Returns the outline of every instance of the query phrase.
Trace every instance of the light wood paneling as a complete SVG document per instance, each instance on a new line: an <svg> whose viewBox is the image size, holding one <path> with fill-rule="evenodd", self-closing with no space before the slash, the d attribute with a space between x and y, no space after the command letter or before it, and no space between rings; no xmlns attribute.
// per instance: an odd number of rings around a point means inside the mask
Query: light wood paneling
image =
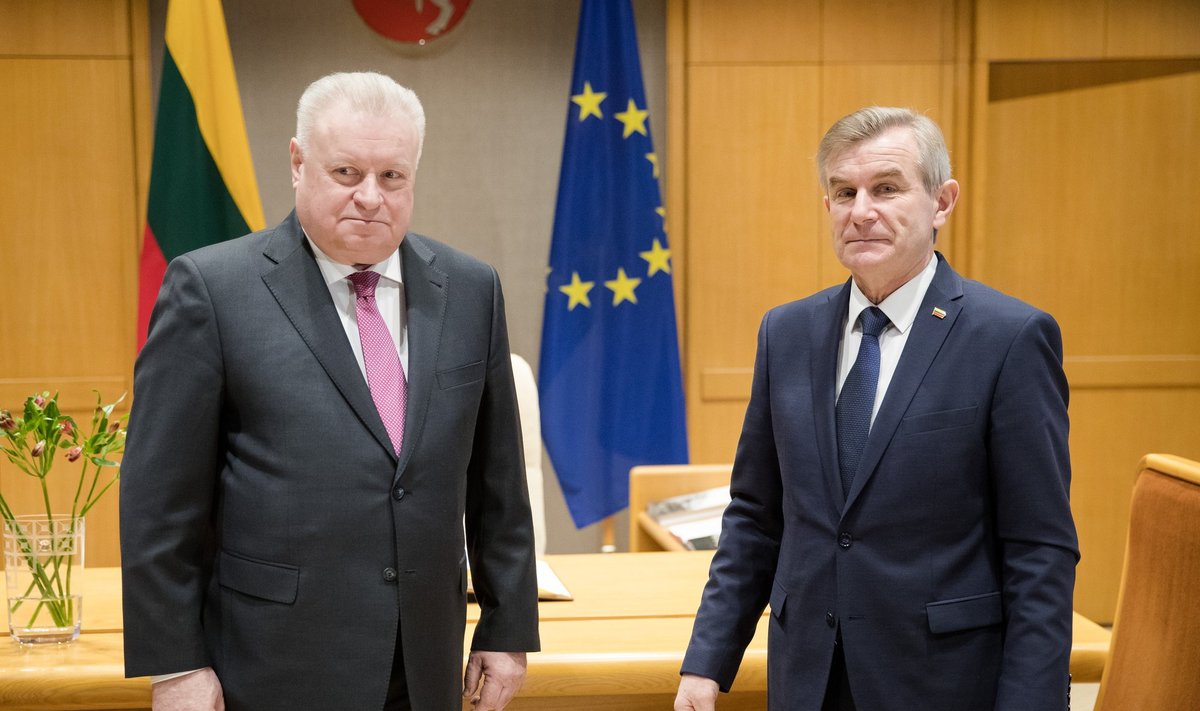
<svg viewBox="0 0 1200 711"><path fill-rule="evenodd" d="M1200 54L1200 3L1195 0L1108 0L1107 57L1168 57Z"/></svg>
<svg viewBox="0 0 1200 711"><path fill-rule="evenodd" d="M0 56L111 56L128 57L130 52L128 0L2 0L0 4Z"/></svg>
<svg viewBox="0 0 1200 711"><path fill-rule="evenodd" d="M1105 46L1107 3L1101 0L977 0L977 56L994 59L1077 58L1096 58L1104 56Z"/></svg>
<svg viewBox="0 0 1200 711"><path fill-rule="evenodd" d="M994 102L989 105L987 222L976 247L985 257L978 278L1052 312L1063 324L1066 353L1071 356L1128 355L1200 355L1200 328L1180 327L1176 307L1200 304L1200 239L1196 239L1200 215L1200 174L1194 168L1200 149L1200 75L1199 71L1132 82L1101 83L1098 76L1081 88ZM1106 63L1094 63L1094 72L1106 72Z"/></svg>
<svg viewBox="0 0 1200 711"><path fill-rule="evenodd" d="M135 256L128 247L130 235L136 231L129 62L109 60L0 60L0 115L5 117L6 129L0 136L0 152L11 169L0 172L0 214L6 216L0 230L0 267L8 298L20 297L20 308L7 307L0 323L0 342L38 347L4 349L1 378L100 377L126 372L133 349L133 321L127 317L135 286Z"/></svg>
<svg viewBox="0 0 1200 711"><path fill-rule="evenodd" d="M82 423L90 420L97 389L108 403L131 389L139 202L135 163L149 163L144 135L135 144L134 87L146 95L146 77L137 75L131 53L133 20L127 0L0 1L0 116L5 117L0 147L9 168L0 174L0 281L4 286L5 307L0 330L0 408L16 408L32 391L58 391L63 409ZM119 563L116 489L88 514L86 566ZM44 510L39 484L6 461L0 463L0 488L16 513L34 513ZM80 467L60 459L48 479L54 511L69 511ZM145 20L145 3L139 1L132 14Z"/></svg>
<svg viewBox="0 0 1200 711"><path fill-rule="evenodd" d="M1094 620L1111 621L1121 569L1133 468L1147 451L1168 451L1195 458L1200 450L1200 328L1189 327L1179 316L1200 306L1200 202L1200 176L1193 167L1200 150L1200 67L1189 61L1030 63L992 65L986 118L987 194L979 196L986 219L974 242L977 278L1050 311L1061 323L1072 395L1073 502L1083 555L1078 572L1076 607Z"/></svg>
<svg viewBox="0 0 1200 711"><path fill-rule="evenodd" d="M686 0L688 62L814 62L819 60L821 47L821 2L817 0L761 0L753 3L731 2L727 0Z"/></svg>
<svg viewBox="0 0 1200 711"><path fill-rule="evenodd" d="M758 321L767 308L815 289L818 284L817 266L826 242L814 232L820 206L812 158L818 130L819 69L807 66L694 66L688 70L688 224L687 323L689 422L693 461L727 461L732 455L745 403L719 403L710 407L700 405L700 370L710 367L750 367L753 362Z"/></svg>
<svg viewBox="0 0 1200 711"><path fill-rule="evenodd" d="M824 2L821 8L823 62L934 62L953 59L955 50L955 0L933 0L926 2L897 3L892 0L861 0L851 3Z"/></svg>

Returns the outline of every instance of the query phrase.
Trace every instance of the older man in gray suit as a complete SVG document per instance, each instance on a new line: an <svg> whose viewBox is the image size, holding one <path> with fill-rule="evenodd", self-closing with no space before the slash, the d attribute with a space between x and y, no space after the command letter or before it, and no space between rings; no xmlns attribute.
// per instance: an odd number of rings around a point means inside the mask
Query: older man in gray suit
<svg viewBox="0 0 1200 711"><path fill-rule="evenodd" d="M153 676L155 709L459 709L461 693L476 696L477 709L502 709L524 680L526 652L538 649L533 540L502 295L494 269L438 242L408 232L425 120L415 94L378 74L339 74L316 81L302 96L290 152L297 209L275 228L193 252L171 262L135 373L135 397L121 487L126 673ZM482 611L463 683L462 668L467 550Z"/></svg>

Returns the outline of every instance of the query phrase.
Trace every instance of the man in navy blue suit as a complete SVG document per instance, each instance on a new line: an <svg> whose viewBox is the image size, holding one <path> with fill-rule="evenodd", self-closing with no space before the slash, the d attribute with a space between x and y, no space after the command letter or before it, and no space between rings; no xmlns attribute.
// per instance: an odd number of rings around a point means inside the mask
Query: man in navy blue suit
<svg viewBox="0 0 1200 711"><path fill-rule="evenodd" d="M933 247L959 196L941 131L929 118L904 109L870 107L840 119L823 138L817 160L837 256L853 277L846 283L767 312L760 329L752 392L734 463L730 504L682 669L676 711L713 710L719 690L728 691L763 610L769 604L768 707L790 711L857 709L868 711L1059 711L1067 707L1074 573L1079 551L1069 504L1068 399L1059 328L1050 315L957 274Z"/></svg>

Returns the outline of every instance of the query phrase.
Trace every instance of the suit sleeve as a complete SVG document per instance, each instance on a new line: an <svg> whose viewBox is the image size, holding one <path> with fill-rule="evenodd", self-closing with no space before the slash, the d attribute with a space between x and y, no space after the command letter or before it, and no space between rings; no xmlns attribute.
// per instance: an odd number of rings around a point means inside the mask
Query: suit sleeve
<svg viewBox="0 0 1200 711"><path fill-rule="evenodd" d="M530 512L519 417L501 287L494 269L492 273L492 331L484 386L467 477L466 536L475 594L482 611L472 642L472 650L501 651L539 651L537 592L532 521Z"/></svg>
<svg viewBox="0 0 1200 711"><path fill-rule="evenodd" d="M1070 468L1068 445L1068 388L1062 365L1062 346L1059 328L1050 316L1039 311L1026 321L1011 346L1000 373L993 402L988 443L994 495L997 532L1002 544L1002 568L1006 625L1004 651L996 710L1062 710L1066 705L1071 638L1072 602L1078 546L1069 500Z"/></svg>
<svg viewBox="0 0 1200 711"><path fill-rule="evenodd" d="M768 340L770 312L760 327L751 396L736 452L731 482L731 502L723 515L721 535L681 671L715 680L722 691L728 692L767 603L775 573L783 528L781 479L773 429L770 397Z"/></svg>
<svg viewBox="0 0 1200 711"><path fill-rule="evenodd" d="M151 320L149 337L136 363L133 404L120 483L120 516L124 618L124 651L127 676L141 676L196 669L210 665L202 633L201 615L213 548L213 511L220 456L220 416L224 376L217 328L208 290L198 269L188 257L177 258L170 265Z"/></svg>

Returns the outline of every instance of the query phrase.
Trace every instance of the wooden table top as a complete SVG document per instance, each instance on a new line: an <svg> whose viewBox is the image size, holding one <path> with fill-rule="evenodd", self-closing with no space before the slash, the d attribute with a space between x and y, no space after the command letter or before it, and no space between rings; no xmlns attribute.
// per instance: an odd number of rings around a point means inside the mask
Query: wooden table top
<svg viewBox="0 0 1200 711"><path fill-rule="evenodd" d="M549 703L554 697L672 695L711 559L712 552L661 552L546 556L546 560L575 598L571 601L540 602L542 652L530 656L529 675L520 697ZM124 680L121 633L120 572L117 568L85 569L81 589L84 596L82 637L73 644L30 648L0 639L0 709L113 709L146 708L150 691L147 678ZM1107 654L1109 632L1076 613L1070 668L1076 682L1099 680ZM735 682L735 691L758 693L766 688L766 617L762 619ZM477 605L469 605L465 648L480 614Z"/></svg>

